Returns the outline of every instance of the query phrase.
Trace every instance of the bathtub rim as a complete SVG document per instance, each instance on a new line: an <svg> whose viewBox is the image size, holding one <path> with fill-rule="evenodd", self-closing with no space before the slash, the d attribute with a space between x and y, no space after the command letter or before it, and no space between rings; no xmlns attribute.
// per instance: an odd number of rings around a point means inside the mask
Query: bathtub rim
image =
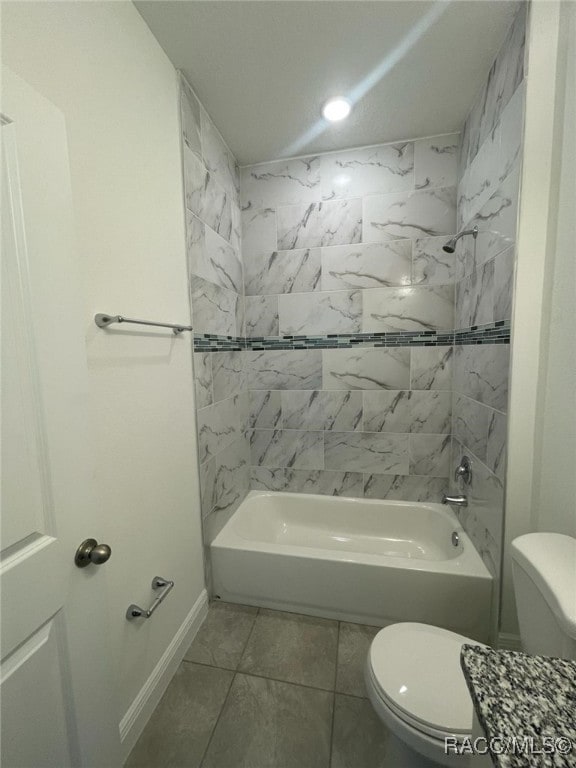
<svg viewBox="0 0 576 768"><path fill-rule="evenodd" d="M493 578L462 525L453 511L436 502L418 502L395 500L366 499L357 497L331 496L312 494L291 493L285 491L251 490L211 543L209 548L270 553L283 557L307 557L315 560L336 561L344 563L362 564L402 570L407 569L485 579L493 582ZM250 500L262 496L278 497L287 496L309 500L321 499L335 503L354 502L371 506L390 504L402 507L411 507L415 506L432 507L433 511L449 521L453 531L458 533L463 548L461 553L454 558L442 560L430 560L365 553L285 544L280 545L269 542L262 542L238 536L234 530L234 524L239 516L245 513Z"/></svg>

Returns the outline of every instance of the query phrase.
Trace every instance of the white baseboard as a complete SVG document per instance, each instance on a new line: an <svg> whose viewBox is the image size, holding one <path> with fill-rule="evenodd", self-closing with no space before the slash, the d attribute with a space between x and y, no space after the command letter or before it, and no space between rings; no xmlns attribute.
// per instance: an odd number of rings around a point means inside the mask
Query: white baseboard
<svg viewBox="0 0 576 768"><path fill-rule="evenodd" d="M165 691L184 655L205 618L208 608L208 596L206 590L203 590L149 677L135 698L119 724L122 762L126 760Z"/></svg>
<svg viewBox="0 0 576 768"><path fill-rule="evenodd" d="M503 650L518 651L522 651L521 639L519 635L507 633L499 633L498 638L498 649Z"/></svg>

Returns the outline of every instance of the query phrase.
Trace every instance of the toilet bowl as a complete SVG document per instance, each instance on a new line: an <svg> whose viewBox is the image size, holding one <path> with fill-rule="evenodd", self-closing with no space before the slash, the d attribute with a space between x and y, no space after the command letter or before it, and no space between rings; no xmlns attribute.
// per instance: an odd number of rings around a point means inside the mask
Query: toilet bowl
<svg viewBox="0 0 576 768"><path fill-rule="evenodd" d="M374 637L367 659L365 674L368 696L377 714L404 748L402 768L424 765L424 758L429 766L467 766L470 758L446 751L445 739L450 737L459 741L471 735L473 715L472 703L460 665L460 651L463 644L479 644L473 640L438 627L417 623L398 623L384 628Z"/></svg>
<svg viewBox="0 0 576 768"><path fill-rule="evenodd" d="M471 735L473 708L460 665L460 653L462 644L482 645L475 641L438 627L415 623L400 623L387 626L375 636L368 655L365 674L369 698L377 714L390 730L402 756L391 764L396 768L429 768L433 766L468 766L469 756L445 752L445 737L460 740ZM527 652L576 660L576 539L566 535L542 532L522 535L511 543L512 570L522 643Z"/></svg>

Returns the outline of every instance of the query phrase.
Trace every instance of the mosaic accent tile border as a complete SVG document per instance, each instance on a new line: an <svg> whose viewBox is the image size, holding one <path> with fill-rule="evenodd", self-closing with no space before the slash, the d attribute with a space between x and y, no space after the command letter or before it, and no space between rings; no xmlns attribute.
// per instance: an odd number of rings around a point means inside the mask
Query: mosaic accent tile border
<svg viewBox="0 0 576 768"><path fill-rule="evenodd" d="M510 325L508 321L498 321L490 324L451 331L409 331L369 333L313 335L300 335L276 337L244 337L222 336L214 334L194 334L194 352L213 352L251 350L257 351L276 350L331 349L363 347L376 347L439 346L493 344L510 344Z"/></svg>
<svg viewBox="0 0 576 768"><path fill-rule="evenodd" d="M498 321L496 322L453 331L454 345L489 344L510 344L510 321Z"/></svg>
<svg viewBox="0 0 576 768"><path fill-rule="evenodd" d="M245 343L249 340L244 337L227 336L212 334L198 334L194 333L194 352L210 352L233 351L239 351L251 348Z"/></svg>

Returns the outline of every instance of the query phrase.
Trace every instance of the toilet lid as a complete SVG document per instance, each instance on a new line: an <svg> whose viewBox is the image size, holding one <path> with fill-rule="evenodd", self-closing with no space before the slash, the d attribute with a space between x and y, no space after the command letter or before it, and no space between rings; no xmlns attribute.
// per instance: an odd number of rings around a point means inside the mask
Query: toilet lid
<svg viewBox="0 0 576 768"><path fill-rule="evenodd" d="M370 649L369 656L374 681L382 698L389 701L398 714L405 713L412 724L421 726L421 730L454 734L470 734L472 727L473 707L460 664L460 653L462 644L480 644L463 636L434 626L416 623L401 623L387 626L375 636Z"/></svg>

